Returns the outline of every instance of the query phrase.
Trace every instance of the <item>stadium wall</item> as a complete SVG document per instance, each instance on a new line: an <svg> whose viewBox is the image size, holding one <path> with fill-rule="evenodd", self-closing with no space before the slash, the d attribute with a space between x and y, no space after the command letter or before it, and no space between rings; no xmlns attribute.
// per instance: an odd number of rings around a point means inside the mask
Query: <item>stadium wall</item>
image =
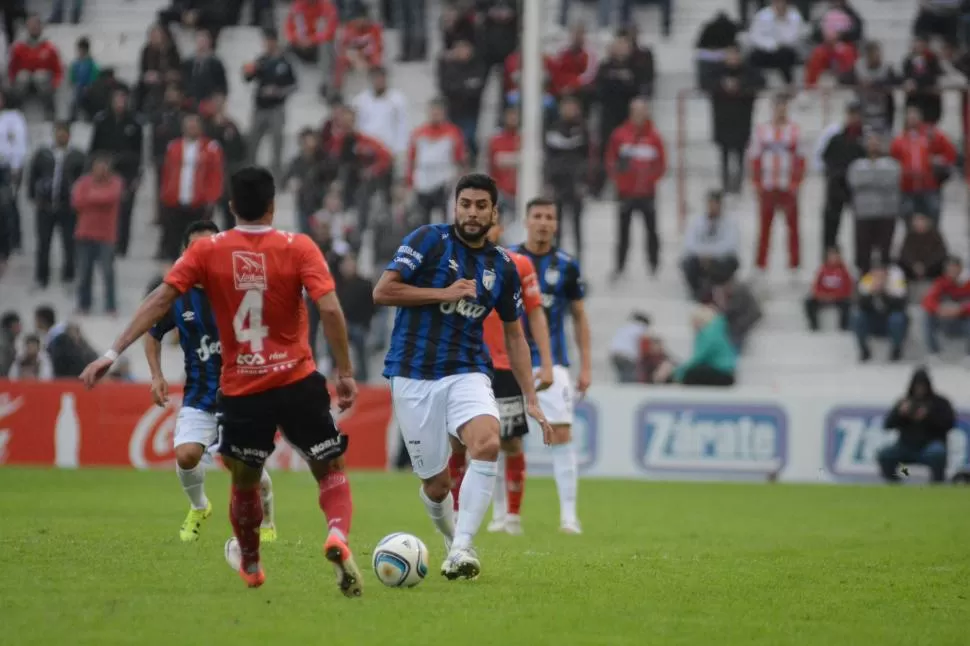
<svg viewBox="0 0 970 646"><path fill-rule="evenodd" d="M895 436L882 428L883 417L894 399L879 392L784 394L772 390L737 388L722 392L662 387L613 386L593 388L585 399L577 403L574 433L582 477L652 479L845 483L878 481L874 454ZM0 464L73 467L106 466L145 468L170 468L173 464L172 437L178 404L177 392L167 408L154 407L146 385L106 383L89 392L72 382L13 382L0 380ZM356 406L338 421L351 438L347 459L351 469L384 469L398 448L388 390L376 387L364 387ZM970 410L963 409L949 439L949 470L970 466ZM530 474L550 474L551 457L536 433L526 439ZM270 461L271 468L295 470L305 468L299 456L282 441ZM925 478L926 473L914 468L913 478Z"/></svg>

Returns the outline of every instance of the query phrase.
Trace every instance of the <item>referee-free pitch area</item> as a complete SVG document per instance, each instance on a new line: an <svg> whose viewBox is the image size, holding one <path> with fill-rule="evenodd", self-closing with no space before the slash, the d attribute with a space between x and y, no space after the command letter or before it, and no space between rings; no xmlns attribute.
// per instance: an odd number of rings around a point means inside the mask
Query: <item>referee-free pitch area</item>
<svg viewBox="0 0 970 646"><path fill-rule="evenodd" d="M0 470L0 642L11 646L292 644L391 645L697 645L966 645L970 636L970 491L962 488L684 484L582 481L579 507L586 534L568 537L557 532L558 506L552 480L529 479L524 507L525 536L480 534L478 545L484 571L477 582L448 582L437 574L444 550L416 495L419 483L410 475L352 474L355 514L351 544L366 575L363 599L345 599L335 589L331 569L319 553L326 526L317 507L315 485L307 473L273 473L280 540L262 550L268 582L259 590L248 590L224 562L223 545L229 534L226 474L212 471L207 488L216 510L197 544L180 544L177 530L187 508L174 472ZM384 589L370 570L370 551L382 535L403 530L422 537L431 551L432 573L412 590Z"/></svg>

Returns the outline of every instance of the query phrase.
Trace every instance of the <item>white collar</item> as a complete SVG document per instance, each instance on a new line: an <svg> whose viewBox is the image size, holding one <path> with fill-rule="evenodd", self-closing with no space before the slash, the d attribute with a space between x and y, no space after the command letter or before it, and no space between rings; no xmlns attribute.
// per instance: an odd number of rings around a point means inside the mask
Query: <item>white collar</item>
<svg viewBox="0 0 970 646"><path fill-rule="evenodd" d="M273 227L268 225L247 225L237 224L235 228L240 231L246 233L267 233L273 231Z"/></svg>

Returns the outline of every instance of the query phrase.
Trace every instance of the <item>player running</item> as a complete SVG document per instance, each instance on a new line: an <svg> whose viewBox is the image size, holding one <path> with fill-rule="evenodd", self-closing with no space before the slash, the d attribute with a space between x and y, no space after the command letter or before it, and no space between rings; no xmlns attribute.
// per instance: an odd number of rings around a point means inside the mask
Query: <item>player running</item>
<svg viewBox="0 0 970 646"><path fill-rule="evenodd" d="M319 504L328 520L329 533L324 546L325 556L335 567L339 589L347 596L360 596L362 579L347 543L352 515L351 494L342 459L349 439L338 431L330 411L330 398L325 378L317 372L307 340L307 313L303 298L304 288L318 308L336 368L336 389L340 411L351 407L356 396L345 321L334 288L333 279L318 247L305 235L274 230L275 189L272 175L264 168L246 167L232 175L230 205L238 223L235 229L193 242L165 278L164 282L142 302L128 326L105 355L87 366L80 377L89 388L105 375L118 356L167 313L177 298L199 284L208 296L222 344L224 361L221 379L220 426L220 451L232 477L230 516L235 536L226 544L226 559L249 587L259 587L266 579L258 554L263 516L259 484L265 461L273 451L277 426L289 442L303 455L319 485Z"/></svg>
<svg viewBox="0 0 970 646"><path fill-rule="evenodd" d="M444 536L448 554L440 570L448 579L477 577L481 565L472 543L490 503L493 493L499 444L499 413L490 382L490 359L484 344L482 322L493 308L502 320L511 368L525 396L528 414L538 420L546 442L552 433L539 407L532 375L528 345L518 320L523 311L521 289L514 263L505 251L485 239L497 217L495 180L481 173L462 176L456 187L455 225L424 225L407 236L374 288L375 304L397 307L390 348L386 357L384 375L390 379L395 415L416 474L423 482L419 494L434 524ZM447 466L452 438L466 446L470 459L459 493L461 511L455 527L452 494Z"/></svg>
<svg viewBox="0 0 970 646"><path fill-rule="evenodd" d="M161 341L168 332L177 329L185 364L185 380L181 407L176 422L174 444L178 477L190 503L190 509L178 534L183 542L193 542L199 539L202 523L212 514L212 506L204 492L204 485L209 447L214 446L218 438L216 408L222 363L221 350L217 329L207 297L201 288L194 286L174 302L168 313L144 336L144 348L152 379L151 392L157 406L165 406L168 402L168 385L161 367ZM263 521L260 528L261 542L276 541L272 484L269 474L264 468L260 483L260 491L263 509ZM190 224L183 235L183 252L195 240L218 234L220 229L214 222L202 220Z"/></svg>
<svg viewBox="0 0 970 646"><path fill-rule="evenodd" d="M552 449L554 477L560 501L561 529L564 533L579 534L581 529L577 514L578 469L571 434L573 419L574 396L569 371L568 345L566 338L566 316L571 313L580 357L580 369L576 387L581 398L591 383L590 329L583 302L585 289L578 261L553 245L558 226L558 217L554 201L543 198L534 198L527 204L526 223L526 242L513 249L531 258L536 270L548 321L553 364L553 386L538 395L541 407L552 427ZM533 346L531 363L538 368L541 364L541 358Z"/></svg>
<svg viewBox="0 0 970 646"><path fill-rule="evenodd" d="M529 432L523 394L512 372L506 350L502 322L494 309L486 318L483 324L485 342L491 356L493 368L492 385L500 413L500 446L492 505L494 518L488 527L489 531L504 531L515 536L522 533L520 510L523 497L526 465L521 439ZM553 383L552 364L548 330L536 273L531 261L523 255L508 251L516 267L521 283L525 310L533 338L528 339L531 351L535 345L541 359L536 388L539 392ZM458 496L466 463L464 446L454 447L448 464L456 513L458 509ZM504 230L500 218L487 234L487 239L495 245L500 238Z"/></svg>

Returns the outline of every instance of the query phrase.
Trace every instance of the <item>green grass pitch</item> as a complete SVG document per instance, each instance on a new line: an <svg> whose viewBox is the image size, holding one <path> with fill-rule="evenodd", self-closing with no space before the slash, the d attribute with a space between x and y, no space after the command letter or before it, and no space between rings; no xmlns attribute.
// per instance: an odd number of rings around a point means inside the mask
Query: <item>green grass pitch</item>
<svg viewBox="0 0 970 646"><path fill-rule="evenodd" d="M268 582L259 590L247 590L223 560L223 545L230 532L226 507L228 485L225 473L212 473L207 487L216 510L197 545L181 545L176 532L187 508L174 473L118 471L55 471L0 468L0 643L13 646L293 644L392 645L444 644L554 646L675 644L692 645L965 645L970 643L970 506L967 489L699 484L586 481L580 487L583 536L559 535L556 493L550 479L529 480L524 511L524 537L482 534L477 541L484 571L477 582L448 582L438 575L443 549L417 497L418 481L409 475L352 474L355 510L352 544L366 576L363 599L345 599L335 588L332 572L320 554L325 525L316 503L316 489L308 473L274 473L280 541L262 550ZM370 551L382 536L395 531L412 532L423 538L431 552L431 575L415 589L398 590L381 587L370 569Z"/></svg>

